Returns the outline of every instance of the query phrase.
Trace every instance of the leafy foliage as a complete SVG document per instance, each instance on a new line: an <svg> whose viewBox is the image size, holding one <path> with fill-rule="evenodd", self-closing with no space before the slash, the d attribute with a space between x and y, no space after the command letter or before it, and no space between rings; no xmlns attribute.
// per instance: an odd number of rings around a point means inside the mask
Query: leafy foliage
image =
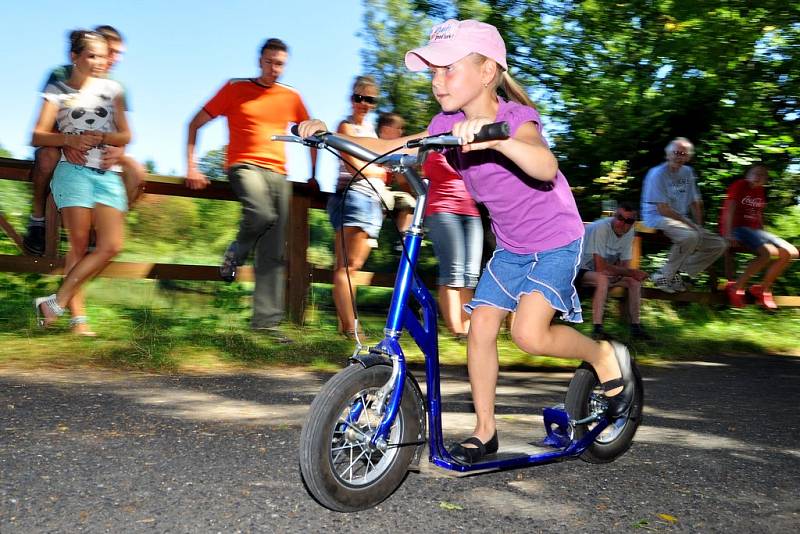
<svg viewBox="0 0 800 534"><path fill-rule="evenodd" d="M800 46L800 3L775 0L753 3L747 0L717 0L712 2L591 0L555 2L548 0L456 0L448 2L417 2L409 0L367 0L365 20L368 42L363 56L369 68L382 75L383 98L417 125L436 110L429 91L415 76L403 74L403 52L423 41L431 25L449 16L480 19L496 25L506 40L511 73L530 89L548 120L548 132L561 165L573 186L585 219L590 220L600 212L599 199L614 195L619 200L638 200L641 181L648 168L662 161L664 147L673 136L689 136L698 147L695 163L707 205L716 206L728 185L753 161L764 160L774 172L772 207L778 210L796 202L800 184L792 168L800 163L800 151L795 134L800 114L798 109ZM610 171L614 176L615 187L609 187Z"/></svg>

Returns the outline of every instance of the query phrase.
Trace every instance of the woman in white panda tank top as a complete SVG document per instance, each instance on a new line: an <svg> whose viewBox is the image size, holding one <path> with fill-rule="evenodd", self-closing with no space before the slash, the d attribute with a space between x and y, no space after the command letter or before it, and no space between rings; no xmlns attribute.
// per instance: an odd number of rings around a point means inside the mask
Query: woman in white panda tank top
<svg viewBox="0 0 800 534"><path fill-rule="evenodd" d="M353 180L356 170L361 169L365 163L348 155L342 154L346 162L341 163L336 193L330 197L327 208L331 223L336 232L334 241L336 264L333 274L333 296L342 333L347 337L355 337L355 320L347 275L360 270L370 254L372 243L376 243L383 219L381 196L385 188L386 172L381 166L369 165ZM378 87L374 79L368 76L358 76L355 81L350 99L352 110L351 115L340 123L336 132L358 137L377 137L374 127L365 120L377 103ZM347 258L343 257L346 249Z"/></svg>
<svg viewBox="0 0 800 534"><path fill-rule="evenodd" d="M33 300L40 326L48 326L68 309L71 313L71 327L76 334L93 335L87 325L81 289L84 283L105 267L122 248L124 233L124 214L127 209L127 199L123 182L116 170L102 170L101 163L105 145L124 146L129 142L131 136L124 110L123 91L118 83L105 77L108 64L108 45L104 37L96 32L77 30L70 33L70 54L73 65L72 74L66 82L55 82L46 88L40 113L34 128L32 142L34 146L68 147L81 151L87 157L84 165L71 164L63 156L54 173L50 188L69 235L70 248L66 258L63 281L57 293ZM95 251L88 252L89 234L93 226L97 237Z"/></svg>

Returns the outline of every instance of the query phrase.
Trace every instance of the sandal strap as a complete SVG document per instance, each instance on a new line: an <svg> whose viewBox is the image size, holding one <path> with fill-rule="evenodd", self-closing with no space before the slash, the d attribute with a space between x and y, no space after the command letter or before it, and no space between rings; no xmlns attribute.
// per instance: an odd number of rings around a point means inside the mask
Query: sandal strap
<svg viewBox="0 0 800 534"><path fill-rule="evenodd" d="M38 304L40 305L44 304L50 308L54 315L59 316L63 315L65 313L65 309L61 307L58 303L56 298L56 294L52 294L47 297Z"/></svg>
<svg viewBox="0 0 800 534"><path fill-rule="evenodd" d="M600 384L604 392L608 392L619 387L624 387L625 383L621 376L620 377L604 382Z"/></svg>
<svg viewBox="0 0 800 534"><path fill-rule="evenodd" d="M75 316L71 318L69 322L70 326L75 326L88 323L88 319L86 315L81 315L79 316Z"/></svg>

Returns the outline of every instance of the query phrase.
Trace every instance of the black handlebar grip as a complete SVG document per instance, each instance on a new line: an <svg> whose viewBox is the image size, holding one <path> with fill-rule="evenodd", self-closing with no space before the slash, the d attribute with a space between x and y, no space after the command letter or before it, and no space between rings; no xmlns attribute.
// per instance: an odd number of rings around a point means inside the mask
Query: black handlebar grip
<svg viewBox="0 0 800 534"><path fill-rule="evenodd" d="M297 124L293 124L290 129L291 134L300 137L299 132L299 125ZM316 132L310 136L309 137L330 133L325 131L321 130Z"/></svg>
<svg viewBox="0 0 800 534"><path fill-rule="evenodd" d="M510 129L508 123L504 120L499 122L484 125L475 136L472 142L475 143L494 140L502 140L507 139L510 135Z"/></svg>

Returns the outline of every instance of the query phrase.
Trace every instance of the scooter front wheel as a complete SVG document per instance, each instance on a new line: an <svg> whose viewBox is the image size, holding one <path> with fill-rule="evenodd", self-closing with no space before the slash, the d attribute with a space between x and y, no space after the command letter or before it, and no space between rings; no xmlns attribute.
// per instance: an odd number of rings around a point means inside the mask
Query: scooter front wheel
<svg viewBox="0 0 800 534"><path fill-rule="evenodd" d="M385 445L380 447L370 445L370 440L381 420L381 415L388 399L379 399L377 393L390 378L392 368L383 364L367 368L355 363L341 371L326 383L311 405L309 417L301 432L300 447L300 465L301 475L308 491L320 504L334 511L347 512L365 510L383 501L396 490L405 478L416 447L421 440L420 419L414 393L406 383L401 404Z"/></svg>
<svg viewBox="0 0 800 534"><path fill-rule="evenodd" d="M596 437L594 441L580 456L582 460L592 463L608 463L622 455L630 448L634 436L641 422L644 398L642 378L634 361L632 367L636 383L636 391L633 403L627 416L614 420ZM592 367L584 362L576 371L569 385L565 402L566 409L572 420L584 419L593 413L599 411L601 390L599 381ZM574 439L579 440L598 423L589 423L575 426L574 431Z"/></svg>

